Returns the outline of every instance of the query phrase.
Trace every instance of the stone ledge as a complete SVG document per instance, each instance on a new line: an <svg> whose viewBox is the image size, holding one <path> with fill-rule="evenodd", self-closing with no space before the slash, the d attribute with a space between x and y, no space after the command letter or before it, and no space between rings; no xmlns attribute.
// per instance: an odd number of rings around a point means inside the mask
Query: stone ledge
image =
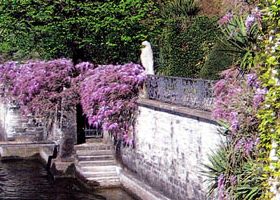
<svg viewBox="0 0 280 200"><path fill-rule="evenodd" d="M149 99L145 99L141 98L137 101L139 106L141 106L153 109L153 110L165 112L172 114L190 118L200 121L205 121L205 122L217 125L219 125L216 120L213 119L211 115L211 112L207 111L199 110L181 106L171 104Z"/></svg>
<svg viewBox="0 0 280 200"><path fill-rule="evenodd" d="M54 146L57 144L54 142L47 142L49 141L43 142L44 141L40 142L24 142L8 141L2 141L4 142L0 142L0 146L20 146L18 147L23 146L34 146L38 147L43 146Z"/></svg>
<svg viewBox="0 0 280 200"><path fill-rule="evenodd" d="M120 174L120 180L122 187L130 193L134 194L135 195L142 200L172 200L168 198L160 193L156 191L152 188L146 184L140 181L130 173L128 171L122 170Z"/></svg>

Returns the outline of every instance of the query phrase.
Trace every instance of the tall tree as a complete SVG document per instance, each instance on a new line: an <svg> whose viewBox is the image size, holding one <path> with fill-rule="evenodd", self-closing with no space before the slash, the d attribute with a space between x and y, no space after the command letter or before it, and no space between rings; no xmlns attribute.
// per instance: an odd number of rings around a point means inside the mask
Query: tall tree
<svg viewBox="0 0 280 200"><path fill-rule="evenodd" d="M0 3L0 54L15 58L27 58L38 57L46 59L64 57L72 58L76 62L80 60L88 60L100 63L113 63L120 62L137 61L139 45L141 41L153 36L156 31L156 27L157 5L151 0L110 0L106 1L74 0L63 1L59 0L7 0Z"/></svg>

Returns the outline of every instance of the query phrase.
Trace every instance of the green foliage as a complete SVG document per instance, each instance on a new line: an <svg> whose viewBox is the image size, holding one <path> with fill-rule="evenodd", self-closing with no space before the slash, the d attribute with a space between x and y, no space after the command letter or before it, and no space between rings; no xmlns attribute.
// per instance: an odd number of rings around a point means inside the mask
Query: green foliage
<svg viewBox="0 0 280 200"><path fill-rule="evenodd" d="M261 196L263 192L263 188L261 186L265 178L261 176L262 174L262 170L258 164L257 165L254 159L250 160L250 159L244 163L243 164L243 165L236 169L236 173L238 174L238 178L236 178L240 181L238 183L233 190L234 195L236 200L253 200L257 199Z"/></svg>
<svg viewBox="0 0 280 200"><path fill-rule="evenodd" d="M197 1L193 0L172 0L164 5L163 9L162 14L165 18L174 18L172 19L189 16L194 16L198 13L199 9Z"/></svg>
<svg viewBox="0 0 280 200"><path fill-rule="evenodd" d="M280 35L279 28L280 19L279 15L280 11L280 1L275 1L269 0L267 1L262 1L261 5L263 9L263 22L265 26L263 35L259 43L260 50L257 55L256 61L257 65L257 69L262 81L263 86L267 87L268 91L263 107L259 111L258 116L260 120L259 128L261 141L260 148L262 153L260 159L264 164L264 171L263 176L265 176L267 181L262 184L266 187L266 192L261 199L266 200L271 199L275 194L271 194L271 188L275 189L279 189L280 171L280 108L280 104L279 72L280 49L279 45ZM275 187L268 183L272 180L279 184Z"/></svg>
<svg viewBox="0 0 280 200"><path fill-rule="evenodd" d="M233 48L223 42L217 42L213 47L213 48L208 55L204 65L201 70L200 69L199 76L200 78L209 79L213 79L215 80L220 78L220 73L224 70L228 68L230 66L234 64L238 56L234 53L231 52L233 52Z"/></svg>
<svg viewBox="0 0 280 200"><path fill-rule="evenodd" d="M217 105L225 105L225 107L236 112L238 117L247 116L254 120L242 120L239 133L230 138L230 149L227 153L227 163L229 167L219 177L221 186L217 189L227 189L226 194L232 199L254 199L265 200L276 199L276 193L279 192L280 170L280 86L279 74L280 48L279 44L280 38L279 26L280 22L280 1L265 0L259 5L263 9L261 14L256 8L245 18L241 16L230 18L224 18L224 34L227 38L227 41L234 47L239 58L236 63L242 71L240 79L245 72L252 73L247 76L247 85L252 80L254 72L258 75L259 80L253 93L253 103L258 102L258 98L262 89L263 91L262 103L254 110L249 109L251 104L247 102L245 98L238 99L239 97L232 98L232 102L225 104L224 100L218 102ZM233 148L239 143L233 139L242 136L246 136L245 139L257 137L258 144L252 154L244 157L240 156L243 149L237 150ZM241 105L247 106L240 110L234 108L234 103L237 99ZM237 176L237 185L229 183L230 175ZM223 81L219 81L219 89L225 94L230 95L231 90L228 94L224 89ZM240 89L241 85L238 85L234 88ZM211 179L217 183L217 174L215 179ZM243 91L246 96L250 93ZM224 195L223 191L218 194ZM227 80L232 77L227 76ZM242 97L243 93L238 95ZM244 145L244 149L248 147ZM212 161L212 169L214 166Z"/></svg>
<svg viewBox="0 0 280 200"><path fill-rule="evenodd" d="M257 38L260 34L260 30L259 26L257 22L255 22L249 27L246 23L244 16L233 16L233 17L230 22L222 26L222 31L226 40L226 42L232 47L230 48L235 50L231 50L235 55L240 57L239 62L240 67L243 71L247 72L253 67L254 63L254 59L256 48Z"/></svg>
<svg viewBox="0 0 280 200"><path fill-rule="evenodd" d="M261 176L262 170L259 165L255 163L254 159L249 158L243 161L242 157L239 153L235 153L235 149L230 142L226 142L226 143L222 145L214 152L208 157L209 163L204 165L204 169L203 174L207 177L208 185L208 195L211 196L223 192L229 197L233 200L254 200L260 197L262 193L262 189L261 184L264 180L264 177ZM232 167L232 163L236 163L236 167ZM223 177L223 180L220 178Z"/></svg>
<svg viewBox="0 0 280 200"><path fill-rule="evenodd" d="M65 1L55 0L51 1L37 0L20 0L18 1L3 1L0 5L0 54L4 54L8 57L19 58L40 57L46 59L62 57L68 57L73 58L75 63L79 60L89 60L98 63L122 63L130 61L138 61L139 53L139 44L144 40L154 36L156 32L156 27L159 22L157 18L158 9L153 0L126 0L116 1L112 0L106 1L83 1L73 0Z"/></svg>
<svg viewBox="0 0 280 200"><path fill-rule="evenodd" d="M208 194L209 196L214 195L218 187L218 180L220 175L225 173L228 167L228 165L227 160L228 162L227 155L228 147L225 143L225 145L221 145L216 151L214 151L209 155L208 156L209 163L207 164L203 164L204 168L202 172L207 178L208 186Z"/></svg>
<svg viewBox="0 0 280 200"><path fill-rule="evenodd" d="M171 76L192 77L198 77L198 75L205 62L206 57L215 42L217 38L216 35L218 32L218 28L216 24L217 19L204 16L199 16L191 18L182 20L182 19L173 21L168 24L164 29L160 37L159 52L159 56L158 60L159 66L158 73Z"/></svg>

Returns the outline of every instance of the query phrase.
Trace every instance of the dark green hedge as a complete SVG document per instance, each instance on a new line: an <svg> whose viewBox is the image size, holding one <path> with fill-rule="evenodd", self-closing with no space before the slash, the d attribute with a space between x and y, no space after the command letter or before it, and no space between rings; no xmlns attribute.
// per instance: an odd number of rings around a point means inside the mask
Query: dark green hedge
<svg viewBox="0 0 280 200"><path fill-rule="evenodd" d="M218 18L210 18L206 16L196 16L196 17L184 19L179 19L167 22L160 37L159 48L159 54L157 58L158 69L157 70L159 74L167 75L171 76L190 77L199 77L200 72L204 65L206 58L213 46L216 42L219 29L216 22Z"/></svg>
<svg viewBox="0 0 280 200"><path fill-rule="evenodd" d="M143 40L153 38L157 30L157 21L158 8L154 0L125 0L119 1L111 0L103 1L99 0L95 1L85 0L84 1L76 0L63 1L59 0L45 1L47 0L19 0L17 1L3 1L0 5L0 55L13 59L23 59L35 57L39 57L45 59L64 57L72 58L74 61L87 60L97 63L121 63L139 60L139 55L140 45Z"/></svg>
<svg viewBox="0 0 280 200"><path fill-rule="evenodd" d="M238 57L238 55L233 53L234 52L232 48L224 43L220 41L213 47L213 48L209 54L204 65L200 71L199 76L200 78L209 79L219 79L220 77L219 73L226 69L234 63Z"/></svg>

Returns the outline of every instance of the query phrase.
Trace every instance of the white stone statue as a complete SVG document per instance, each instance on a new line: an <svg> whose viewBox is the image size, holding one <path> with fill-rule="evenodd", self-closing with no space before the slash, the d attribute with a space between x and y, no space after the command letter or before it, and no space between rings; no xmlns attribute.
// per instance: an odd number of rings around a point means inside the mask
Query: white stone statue
<svg viewBox="0 0 280 200"><path fill-rule="evenodd" d="M151 45L148 41L145 41L143 42L142 43L143 48L142 46L141 50L141 55L140 57L143 68L144 67L147 74L154 75L154 67L153 52L151 46Z"/></svg>

